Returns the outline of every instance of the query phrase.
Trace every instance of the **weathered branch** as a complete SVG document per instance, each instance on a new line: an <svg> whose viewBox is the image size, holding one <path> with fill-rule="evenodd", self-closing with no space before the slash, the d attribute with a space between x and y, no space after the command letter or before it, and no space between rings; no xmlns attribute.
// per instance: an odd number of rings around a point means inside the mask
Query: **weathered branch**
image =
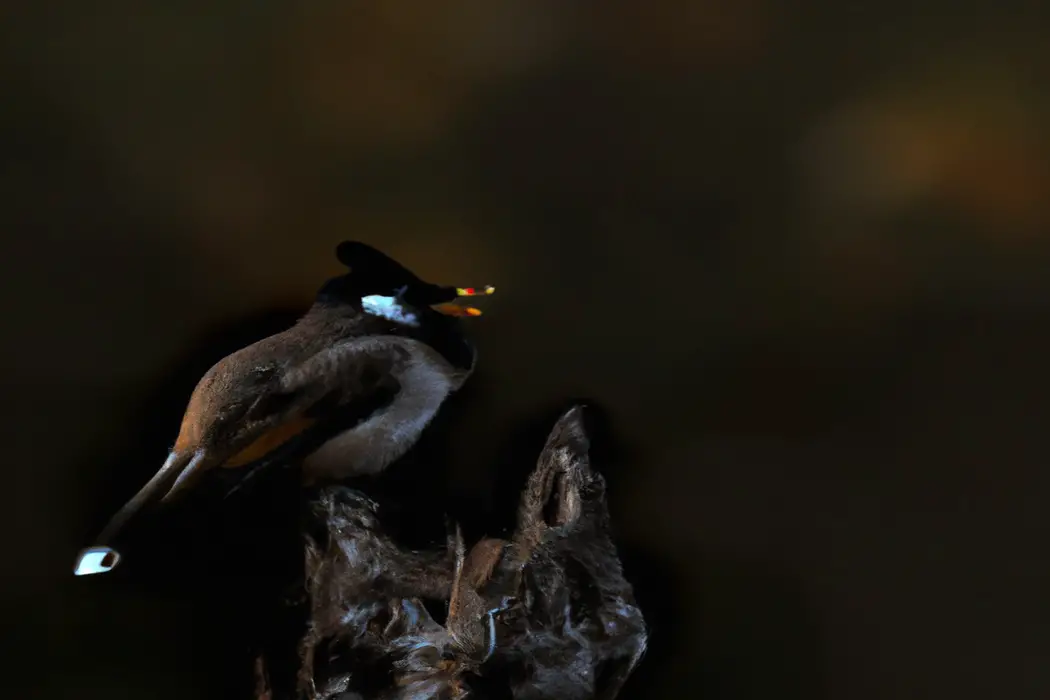
<svg viewBox="0 0 1050 700"><path fill-rule="evenodd" d="M493 683L520 700L614 699L645 651L647 635L644 619L625 578L610 532L603 477L590 469L587 440L578 411L570 411L556 424L522 495L517 529L508 540L483 539L466 551L458 536L444 548L421 552L401 547L391 538L378 506L362 493L340 485L324 488L311 508L312 528L323 534L306 539L306 561L309 625L300 645L298 697L322 700L365 698L400 700L484 698ZM436 599L448 604L448 618L440 625L425 608L424 599Z"/></svg>

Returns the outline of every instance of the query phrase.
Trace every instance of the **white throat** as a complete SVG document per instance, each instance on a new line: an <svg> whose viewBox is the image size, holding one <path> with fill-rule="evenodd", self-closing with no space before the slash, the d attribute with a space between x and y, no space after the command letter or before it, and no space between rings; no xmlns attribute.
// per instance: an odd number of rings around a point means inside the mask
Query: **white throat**
<svg viewBox="0 0 1050 700"><path fill-rule="evenodd" d="M394 297L377 295L370 295L362 298L362 306L364 311L369 314L407 325L418 327L420 322L415 314L406 310L399 300Z"/></svg>

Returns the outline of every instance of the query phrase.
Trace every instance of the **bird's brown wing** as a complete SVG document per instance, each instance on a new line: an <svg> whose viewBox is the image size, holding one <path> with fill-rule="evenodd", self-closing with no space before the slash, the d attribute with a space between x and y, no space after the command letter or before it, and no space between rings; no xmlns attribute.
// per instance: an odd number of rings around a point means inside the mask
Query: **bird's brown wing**
<svg viewBox="0 0 1050 700"><path fill-rule="evenodd" d="M370 401L379 394L388 395L397 391L396 365L404 359L396 347L381 342L382 337L367 337L330 346L282 372L254 402L242 418L249 443L222 465L228 468L242 467L264 458L320 425L351 404Z"/></svg>
<svg viewBox="0 0 1050 700"><path fill-rule="evenodd" d="M240 468L264 458L292 440L301 436L308 430L317 424L317 418L301 415L279 423L275 426L261 433L253 442L229 459L224 462L222 466L226 468Z"/></svg>

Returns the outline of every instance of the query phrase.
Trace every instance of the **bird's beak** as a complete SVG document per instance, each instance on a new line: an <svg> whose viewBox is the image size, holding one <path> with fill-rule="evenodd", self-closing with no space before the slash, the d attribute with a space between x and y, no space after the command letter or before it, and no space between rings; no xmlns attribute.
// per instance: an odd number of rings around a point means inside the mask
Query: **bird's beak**
<svg viewBox="0 0 1050 700"><path fill-rule="evenodd" d="M74 569L74 575L87 575L108 572L117 566L123 557L108 544L122 530L126 523L145 507L155 503L167 503L183 493L196 482L209 465L210 460L204 450L191 451L173 451L160 469L141 490L127 502L111 519L96 540L97 544L80 551Z"/></svg>
<svg viewBox="0 0 1050 700"><path fill-rule="evenodd" d="M470 287L464 288L456 288L456 292L457 296L475 296L490 295L495 292L495 288L489 284L481 288L474 288Z"/></svg>
<svg viewBox="0 0 1050 700"><path fill-rule="evenodd" d="M445 315L460 317L474 317L482 315L481 310L470 306L462 306L451 302L433 305L432 308ZM495 288L490 285L479 288L468 287L464 288L454 287L457 297L487 296L495 293Z"/></svg>
<svg viewBox="0 0 1050 700"><path fill-rule="evenodd" d="M474 317L482 315L482 311L474 307L462 306L452 303L445 303L432 306L433 309L445 315L457 317Z"/></svg>

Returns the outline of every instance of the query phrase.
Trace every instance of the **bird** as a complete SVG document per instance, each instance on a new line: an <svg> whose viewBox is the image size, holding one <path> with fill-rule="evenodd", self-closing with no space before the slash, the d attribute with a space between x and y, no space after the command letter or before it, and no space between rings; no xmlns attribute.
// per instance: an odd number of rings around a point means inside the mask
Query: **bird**
<svg viewBox="0 0 1050 700"><path fill-rule="evenodd" d="M74 567L74 575L105 573L116 567L123 557L111 544L130 519L146 507L170 503L187 492L205 474L217 468L240 469L246 474L275 455L297 455L306 484L377 474L410 450L449 395L460 389L474 371L477 351L464 333L458 316L479 316L478 310L453 304L458 297L492 293L492 288L460 288L427 283L378 249L358 241L343 241L336 246L336 259L350 270L323 283L311 308L291 327L223 357L204 374L191 394L175 442L161 468L110 520L91 546L80 551Z"/></svg>

